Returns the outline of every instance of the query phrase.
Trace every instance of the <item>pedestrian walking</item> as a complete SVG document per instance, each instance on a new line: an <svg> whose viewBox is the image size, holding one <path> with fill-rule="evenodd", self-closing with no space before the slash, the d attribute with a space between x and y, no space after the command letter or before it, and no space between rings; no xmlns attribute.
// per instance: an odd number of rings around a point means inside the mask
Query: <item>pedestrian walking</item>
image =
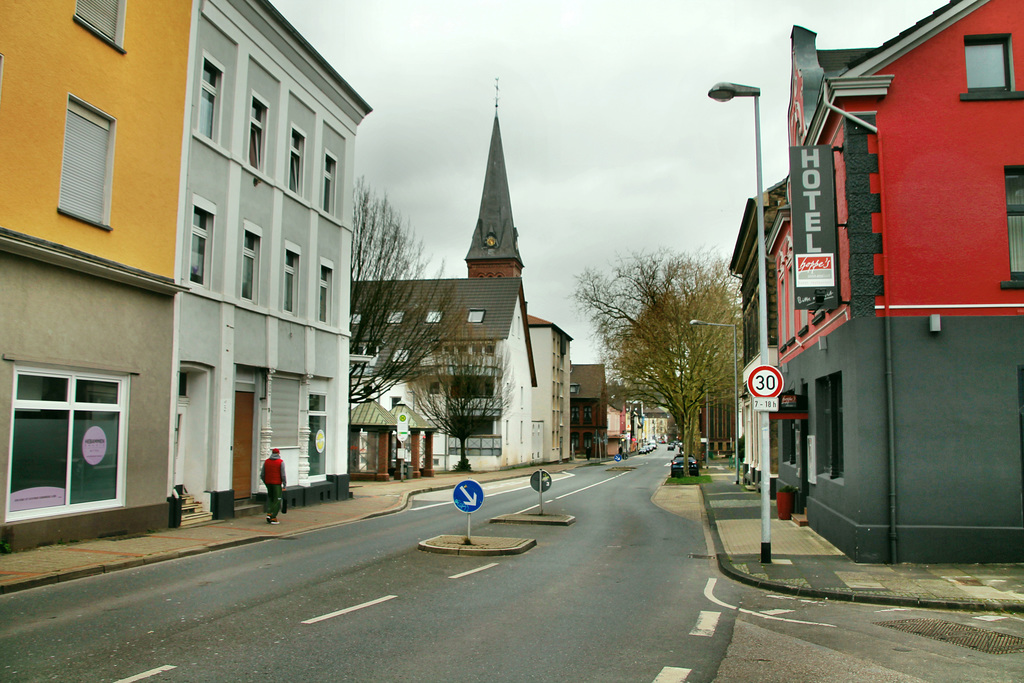
<svg viewBox="0 0 1024 683"><path fill-rule="evenodd" d="M273 448L270 457L264 462L260 472L260 478L266 486L267 490L266 517L268 524L279 524L277 515L281 508L283 492L286 486L286 474L285 467L278 448Z"/></svg>

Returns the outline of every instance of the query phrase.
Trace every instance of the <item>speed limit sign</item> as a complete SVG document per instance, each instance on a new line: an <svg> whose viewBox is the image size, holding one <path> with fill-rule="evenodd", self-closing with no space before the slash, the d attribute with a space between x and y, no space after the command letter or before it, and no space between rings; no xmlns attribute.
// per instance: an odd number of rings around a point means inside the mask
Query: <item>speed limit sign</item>
<svg viewBox="0 0 1024 683"><path fill-rule="evenodd" d="M753 369L748 377L747 384L748 389L754 398L775 398L779 396L783 389L783 378L781 372L773 366L766 365L762 365Z"/></svg>

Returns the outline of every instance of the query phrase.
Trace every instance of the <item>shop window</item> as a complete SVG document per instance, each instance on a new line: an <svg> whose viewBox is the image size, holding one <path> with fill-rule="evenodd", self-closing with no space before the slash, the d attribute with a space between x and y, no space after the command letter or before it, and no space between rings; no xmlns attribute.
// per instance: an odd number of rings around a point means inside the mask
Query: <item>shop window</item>
<svg viewBox="0 0 1024 683"><path fill-rule="evenodd" d="M325 476L325 457L327 441L327 429L326 394L309 393L309 441L308 452L309 474L311 478Z"/></svg>
<svg viewBox="0 0 1024 683"><path fill-rule="evenodd" d="M8 505L9 520L13 520L115 507L122 504L123 447L127 418L127 378L83 373L20 369L16 371Z"/></svg>
<svg viewBox="0 0 1024 683"><path fill-rule="evenodd" d="M841 373L833 374L816 380L817 396L816 400L818 411L816 422L816 435L818 471L829 474L833 478L842 477L844 472L843 441L843 402Z"/></svg>

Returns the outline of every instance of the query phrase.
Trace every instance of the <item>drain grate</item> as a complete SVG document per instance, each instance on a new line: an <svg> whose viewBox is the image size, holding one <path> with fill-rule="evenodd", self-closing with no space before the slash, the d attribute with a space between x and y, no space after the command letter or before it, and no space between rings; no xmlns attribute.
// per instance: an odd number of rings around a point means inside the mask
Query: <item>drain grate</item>
<svg viewBox="0 0 1024 683"><path fill-rule="evenodd" d="M877 622L876 625L915 634L991 654L1024 653L1024 638L937 619L909 619L886 622Z"/></svg>

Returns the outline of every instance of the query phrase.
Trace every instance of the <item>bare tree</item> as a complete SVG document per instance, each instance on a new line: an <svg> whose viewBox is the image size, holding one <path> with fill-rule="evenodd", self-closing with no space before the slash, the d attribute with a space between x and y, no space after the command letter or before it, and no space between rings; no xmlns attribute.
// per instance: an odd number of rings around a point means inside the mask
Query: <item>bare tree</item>
<svg viewBox="0 0 1024 683"><path fill-rule="evenodd" d="M453 315L453 291L442 279L422 279L427 263L422 241L416 239L413 230L385 194L378 194L361 178L356 182L354 208L351 287L350 349L355 361L350 364L350 404L354 405L374 399L395 385L415 378L423 363L451 333L451 327L457 316Z"/></svg>
<svg viewBox="0 0 1024 683"><path fill-rule="evenodd" d="M709 252L701 251L693 254L658 253L654 254L635 253L620 259L610 270L591 268L578 276L574 295L578 307L589 317L612 375L624 385L628 397L663 406L672 415L689 454L696 451L699 411L708 392L719 392L731 387L733 375L732 336L689 325L691 319L733 324L739 322L739 304L736 281L730 277L727 260Z"/></svg>
<svg viewBox="0 0 1024 683"><path fill-rule="evenodd" d="M513 401L510 364L506 353L490 340L465 339L443 344L429 362L426 371L411 386L417 410L449 436L458 439L460 446L460 460L456 470L471 471L467 454L467 441L471 436L493 432L495 421L499 420Z"/></svg>

